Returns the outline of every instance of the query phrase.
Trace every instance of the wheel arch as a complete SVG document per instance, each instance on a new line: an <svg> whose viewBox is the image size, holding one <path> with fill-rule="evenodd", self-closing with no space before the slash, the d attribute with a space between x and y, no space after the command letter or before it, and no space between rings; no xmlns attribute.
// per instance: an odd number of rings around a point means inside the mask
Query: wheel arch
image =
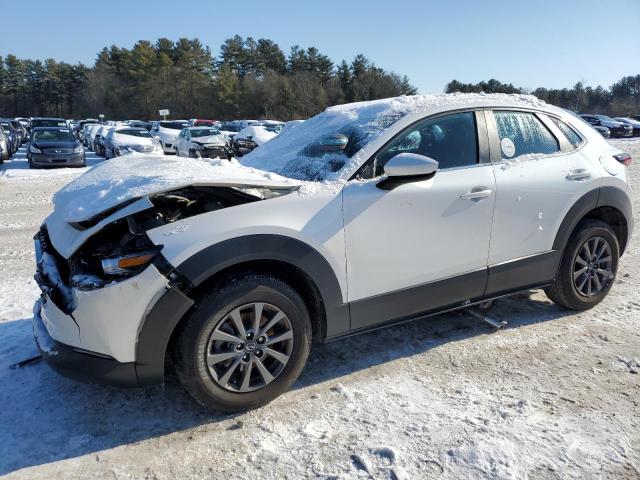
<svg viewBox="0 0 640 480"><path fill-rule="evenodd" d="M144 385L162 383L164 376L165 357L172 343L172 339L185 315L194 304L194 299L219 282L242 273L267 273L285 281L300 293L309 309L315 338L323 340L328 336L346 332L350 329L349 310L344 301L338 279L328 261L315 249L302 241L279 235L251 235L224 241L201 250L175 269L194 286L186 295L173 287L166 290L145 315L138 337L136 349L136 368L139 384Z"/></svg>
<svg viewBox="0 0 640 480"><path fill-rule="evenodd" d="M565 216L557 232L553 245L553 250L563 252L566 245L580 223L585 219L589 218L601 220L611 225L618 239L621 254L625 251L630 236L632 224L632 209L629 197L621 188L608 186L594 189L588 192L575 202Z"/></svg>

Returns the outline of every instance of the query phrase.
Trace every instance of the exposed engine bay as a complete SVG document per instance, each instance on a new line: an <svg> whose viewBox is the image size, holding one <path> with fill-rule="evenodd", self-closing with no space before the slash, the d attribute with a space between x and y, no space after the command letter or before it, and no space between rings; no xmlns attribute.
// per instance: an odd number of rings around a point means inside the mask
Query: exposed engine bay
<svg viewBox="0 0 640 480"><path fill-rule="evenodd" d="M218 210L275 197L292 192L292 188L277 190L255 187L241 187L190 186L156 194L147 197L153 206L144 210L114 221L92 236L67 260L56 251L49 241L42 241L46 258L53 260L39 265L41 287L62 289L59 298L70 299L70 288L88 290L102 287L138 274L157 258L162 247L151 242L146 232L152 229L198 215ZM72 225L76 228L81 229L106 217L104 212L97 217L88 220L82 225ZM73 305L58 305L65 310L72 311ZM39 236L47 236L46 229Z"/></svg>

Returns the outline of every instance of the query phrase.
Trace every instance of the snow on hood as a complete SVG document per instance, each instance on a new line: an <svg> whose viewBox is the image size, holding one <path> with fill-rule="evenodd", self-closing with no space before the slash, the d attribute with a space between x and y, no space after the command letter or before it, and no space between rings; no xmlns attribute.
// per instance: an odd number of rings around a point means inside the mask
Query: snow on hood
<svg viewBox="0 0 640 480"><path fill-rule="evenodd" d="M271 140L279 134L269 131L262 126L257 125L255 126L250 126L246 127L236 134L236 139L252 137L252 139L257 145L261 146Z"/></svg>
<svg viewBox="0 0 640 480"><path fill-rule="evenodd" d="M334 106L296 126L283 132L271 141L243 157L240 162L245 165L275 172L288 177L309 180L329 180L344 179L343 171L350 172L371 153L364 147L370 144L399 119L417 113L424 115L456 107L502 106L549 107L546 103L531 95L515 94L456 94L402 96L392 98ZM310 157L304 149L325 136L346 131L357 138L357 150L349 155L342 153L327 154L322 157Z"/></svg>
<svg viewBox="0 0 640 480"><path fill-rule="evenodd" d="M113 139L113 142L119 145L132 145L147 146L153 144L153 138L149 137L141 137L133 135L128 135L116 132Z"/></svg>
<svg viewBox="0 0 640 480"><path fill-rule="evenodd" d="M242 185L276 187L294 186L300 183L280 176L276 174L242 166L236 160L204 160L179 157L161 157L134 153L114 158L95 167L68 184L54 195L54 210L51 220L70 222L80 222L129 200L144 197L151 194L191 185Z"/></svg>
<svg viewBox="0 0 640 480"><path fill-rule="evenodd" d="M205 136L199 137L193 137L192 140L194 143L205 144L220 144L225 145L225 138L223 134L218 134L216 135Z"/></svg>

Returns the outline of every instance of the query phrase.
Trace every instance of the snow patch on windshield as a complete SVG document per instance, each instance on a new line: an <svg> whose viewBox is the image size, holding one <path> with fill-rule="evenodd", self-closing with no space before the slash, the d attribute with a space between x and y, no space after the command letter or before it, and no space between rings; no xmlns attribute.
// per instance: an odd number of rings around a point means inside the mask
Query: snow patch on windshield
<svg viewBox="0 0 640 480"><path fill-rule="evenodd" d="M392 98L334 106L289 130L284 131L280 135L241 159L243 165L270 171L289 177L304 180L336 180L342 178L341 173L361 163L369 152L364 147L378 137L389 127L404 116L419 112L428 112L443 107L467 106L473 104L495 104L506 105L547 106L546 103L530 95L488 94L458 94L404 96ZM334 152L323 155L309 155L307 148L325 136L345 132L347 129L351 135L356 130L358 137L355 151Z"/></svg>

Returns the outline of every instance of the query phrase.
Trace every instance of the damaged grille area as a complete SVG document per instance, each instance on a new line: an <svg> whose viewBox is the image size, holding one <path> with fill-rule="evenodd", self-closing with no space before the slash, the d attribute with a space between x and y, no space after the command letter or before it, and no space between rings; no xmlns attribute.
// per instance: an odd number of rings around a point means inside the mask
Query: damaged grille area
<svg viewBox="0 0 640 480"><path fill-rule="evenodd" d="M34 277L37 283L44 294L48 295L52 302L62 311L68 314L73 310L73 302L69 282L69 265L65 258L60 255L51 243L46 227L42 226L40 230L34 238L36 245L36 249L37 265Z"/></svg>

